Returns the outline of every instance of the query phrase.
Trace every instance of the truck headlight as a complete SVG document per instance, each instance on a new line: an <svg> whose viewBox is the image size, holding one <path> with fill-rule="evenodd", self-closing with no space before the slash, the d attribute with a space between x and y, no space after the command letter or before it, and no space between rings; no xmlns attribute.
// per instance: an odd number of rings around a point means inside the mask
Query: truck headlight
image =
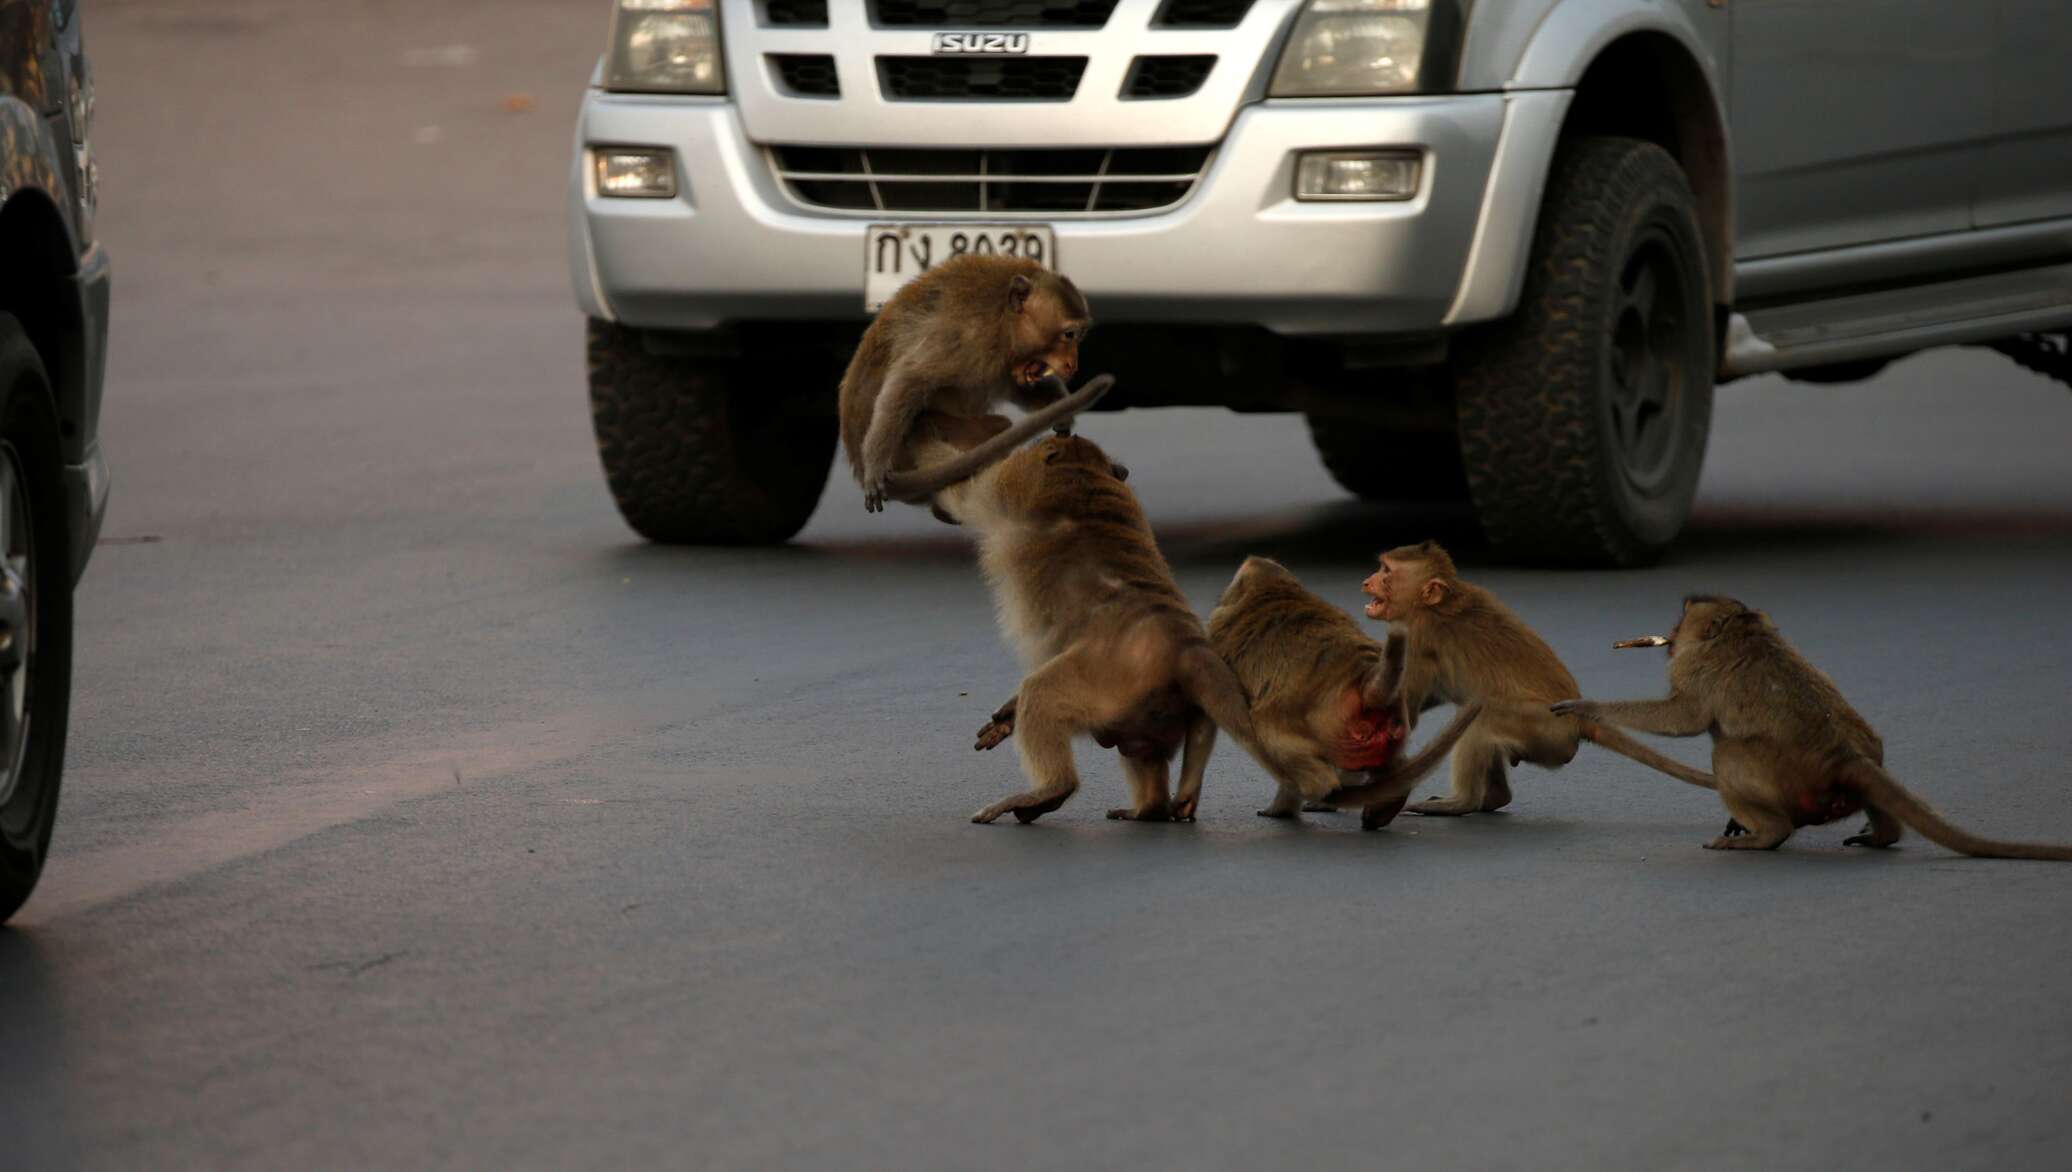
<svg viewBox="0 0 2072 1172"><path fill-rule="evenodd" d="M604 87L616 91L695 94L718 94L724 92L724 77L715 0L616 0L611 25Z"/></svg>
<svg viewBox="0 0 2072 1172"><path fill-rule="evenodd" d="M1433 0L1309 0L1278 62L1270 94L1277 97L1349 96L1416 92L1419 88L1432 27Z"/></svg>

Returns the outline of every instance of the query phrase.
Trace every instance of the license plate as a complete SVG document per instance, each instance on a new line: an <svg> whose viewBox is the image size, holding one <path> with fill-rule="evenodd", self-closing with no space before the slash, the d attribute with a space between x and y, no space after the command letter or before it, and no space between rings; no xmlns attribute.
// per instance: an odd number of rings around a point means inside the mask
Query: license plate
<svg viewBox="0 0 2072 1172"><path fill-rule="evenodd" d="M1045 225L968 223L871 225L866 235L866 254L864 259L865 311L876 312L899 288L934 265L961 254L1020 256L1035 260L1047 268L1056 269L1056 249L1052 227Z"/></svg>

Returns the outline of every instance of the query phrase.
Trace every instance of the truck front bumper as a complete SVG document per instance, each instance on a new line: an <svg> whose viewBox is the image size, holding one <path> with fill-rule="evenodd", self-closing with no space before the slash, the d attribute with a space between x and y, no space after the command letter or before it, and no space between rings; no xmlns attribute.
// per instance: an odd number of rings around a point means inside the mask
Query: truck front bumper
<svg viewBox="0 0 2072 1172"><path fill-rule="evenodd" d="M1500 315L1515 298L1519 232L1528 241L1539 176L1527 197L1492 199L1493 181L1541 167L1568 96L1564 90L1365 100L1265 102L1242 107L1193 193L1171 209L1125 218L1052 220L1059 267L1086 291L1101 320L1244 324L1296 336L1414 333ZM862 319L865 230L871 222L929 221L924 213L857 214L812 208L793 200L726 100L612 94L593 89L587 93L578 125L570 182L572 274L578 303L588 314L642 328L699 330L738 321ZM1396 202L1299 202L1292 197L1296 155L1308 149L1416 148L1423 152L1423 177L1416 197ZM668 146L677 156L678 194L667 201L599 197L590 179L590 146Z"/></svg>

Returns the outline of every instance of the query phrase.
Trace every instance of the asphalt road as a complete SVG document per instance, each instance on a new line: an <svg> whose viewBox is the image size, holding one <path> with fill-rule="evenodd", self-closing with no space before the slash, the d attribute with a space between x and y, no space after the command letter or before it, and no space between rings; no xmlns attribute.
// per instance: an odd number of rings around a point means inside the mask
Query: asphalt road
<svg viewBox="0 0 2072 1172"><path fill-rule="evenodd" d="M0 1162L12 1167L1534 1167L2060 1167L2072 1132L2072 867L1962 859L1918 840L1874 856L1816 829L1765 856L1700 851L1725 818L1713 798L1590 750L1560 773L1521 769L1509 813L1359 833L1351 817L1262 822L1267 779L1226 743L1194 826L1124 826L1100 816L1122 791L1112 758L1082 752L1086 791L1037 827L969 825L969 812L1021 783L1011 754L974 755L969 735L1018 680L962 535L910 509L870 518L842 480L795 545L739 552L644 547L613 514L593 456L564 260L561 192L575 99L604 26L601 2L413 5L101 0L88 6L117 316L104 426L115 504L81 591L70 773L45 884L0 943ZM1757 379L1722 390L1698 522L1666 565L1632 574L1513 571L1468 552L1469 570L1541 629L1595 696L1657 693L1659 659L1609 651L1613 638L1660 629L1688 590L1731 591L1768 610L1883 731L1893 769L1976 829L2068 841L2072 393L1976 350L1916 357L1869 384L1832 389ZM1461 524L1342 502L1293 419L1185 411L1100 416L1085 429L1126 460L1184 587L1205 610L1244 553L1272 553L1351 610L1372 550Z"/></svg>

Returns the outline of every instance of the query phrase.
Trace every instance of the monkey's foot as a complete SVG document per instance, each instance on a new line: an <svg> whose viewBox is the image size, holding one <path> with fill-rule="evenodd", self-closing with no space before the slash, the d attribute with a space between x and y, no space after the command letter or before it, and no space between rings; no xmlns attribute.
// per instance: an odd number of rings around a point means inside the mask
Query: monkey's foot
<svg viewBox="0 0 2072 1172"><path fill-rule="evenodd" d="M1191 823L1196 820L1196 812L1198 804L1198 799L1194 798L1176 799L1172 808L1172 821Z"/></svg>
<svg viewBox="0 0 2072 1172"><path fill-rule="evenodd" d="M1470 800L1446 798L1444 799L1429 799L1407 807L1411 813L1426 816L1462 816L1477 811L1479 803Z"/></svg>
<svg viewBox="0 0 2072 1172"><path fill-rule="evenodd" d="M1865 832L1845 838L1844 846L1861 846L1869 848L1881 849L1888 848L1896 842L1898 838L1884 838L1869 830Z"/></svg>
<svg viewBox="0 0 2072 1172"><path fill-rule="evenodd" d="M1275 805L1255 811L1257 816L1282 820L1296 818L1297 810L1293 808L1286 808Z"/></svg>
<svg viewBox="0 0 2072 1172"><path fill-rule="evenodd" d="M1741 825L1737 820L1730 818L1725 827L1721 836L1728 838L1744 835L1748 833L1747 828Z"/></svg>
<svg viewBox="0 0 2072 1172"><path fill-rule="evenodd" d="M979 729L974 749L978 751L991 750L1013 735L1014 729L1013 719L992 721Z"/></svg>
<svg viewBox="0 0 2072 1172"><path fill-rule="evenodd" d="M1341 811L1339 807L1315 800L1306 800L1300 808L1303 812L1312 813L1336 813Z"/></svg>
<svg viewBox="0 0 2072 1172"><path fill-rule="evenodd" d="M1070 795L1069 791L1052 798L1036 799L1027 794L1018 794L1001 800L981 810L972 817L973 823L990 824L1002 814L1011 812L1019 822L1026 824L1061 807Z"/></svg>
<svg viewBox="0 0 2072 1172"><path fill-rule="evenodd" d="M1141 809L1125 808L1110 808L1106 815L1109 820L1150 821L1164 822L1176 820L1167 804L1161 803Z"/></svg>
<svg viewBox="0 0 2072 1172"><path fill-rule="evenodd" d="M886 484L881 480L865 490L865 506L868 513L877 513L883 511L886 501Z"/></svg>
<svg viewBox="0 0 2072 1172"><path fill-rule="evenodd" d="M1765 850L1774 849L1784 841L1784 835L1773 838L1758 837L1750 832L1739 836L1722 835L1704 844L1705 849L1714 850Z"/></svg>

